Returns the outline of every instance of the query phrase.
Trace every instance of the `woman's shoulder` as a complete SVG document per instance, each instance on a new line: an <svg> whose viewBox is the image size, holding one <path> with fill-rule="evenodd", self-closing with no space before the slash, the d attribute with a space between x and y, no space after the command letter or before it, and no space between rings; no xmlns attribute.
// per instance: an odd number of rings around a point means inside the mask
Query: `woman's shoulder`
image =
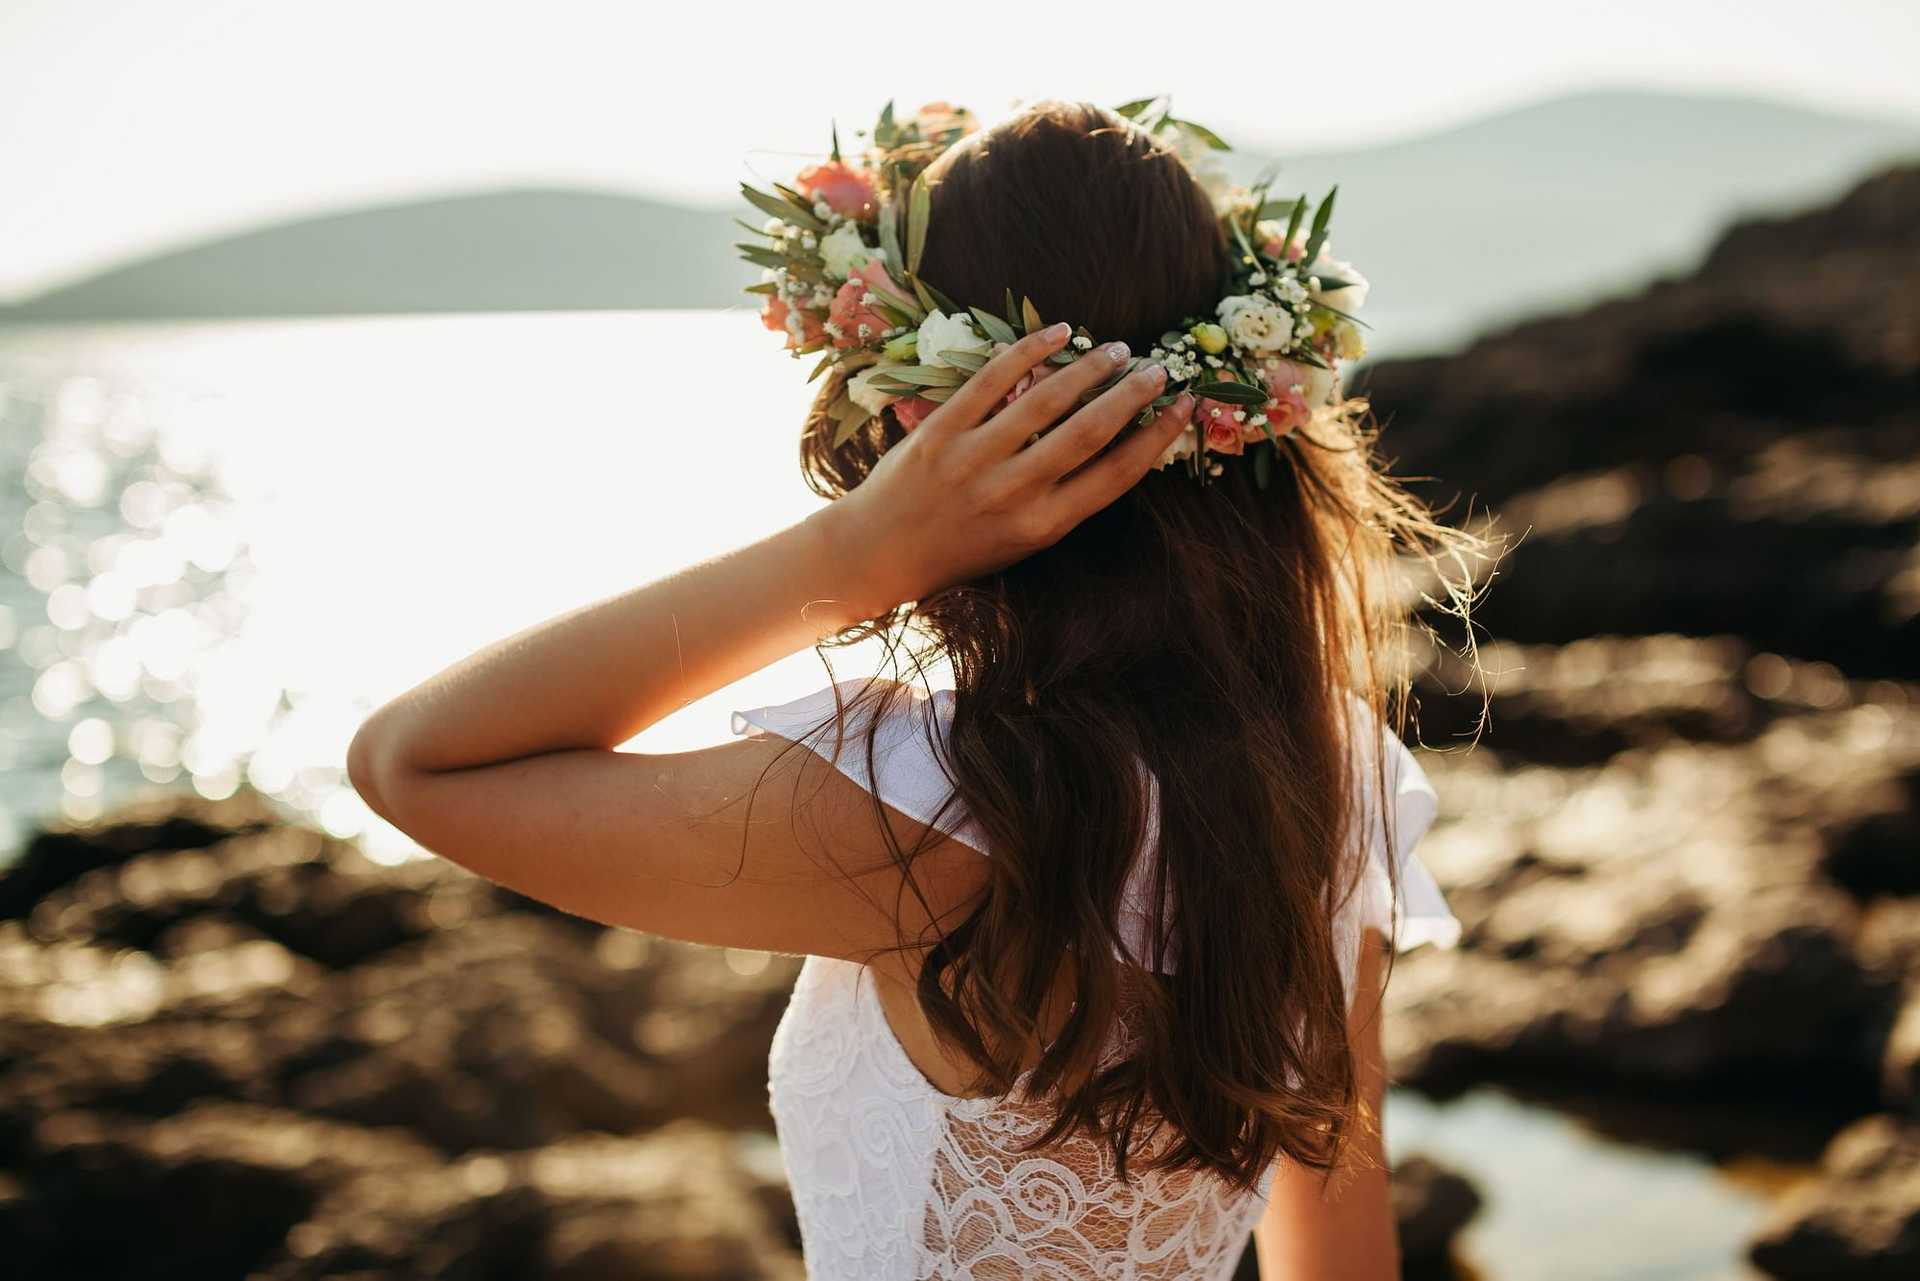
<svg viewBox="0 0 1920 1281"><path fill-rule="evenodd" d="M952 689L875 677L840 680L787 702L732 711L731 731L742 736L770 733L801 744L822 757L842 773L898 811L984 853L985 838L953 798L954 775L945 749L956 697Z"/></svg>

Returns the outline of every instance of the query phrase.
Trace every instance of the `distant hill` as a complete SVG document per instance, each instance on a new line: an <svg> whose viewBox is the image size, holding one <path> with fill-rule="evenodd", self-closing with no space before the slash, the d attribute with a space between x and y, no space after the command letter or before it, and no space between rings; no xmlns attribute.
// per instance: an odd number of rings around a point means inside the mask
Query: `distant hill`
<svg viewBox="0 0 1920 1281"><path fill-rule="evenodd" d="M187 246L131 262L29 298L0 317L28 322L441 312L711 307L737 303L744 270L727 246L744 234L728 220L740 210L681 206L621 193L559 189L525 189L473 193L317 215Z"/></svg>
<svg viewBox="0 0 1920 1281"><path fill-rule="evenodd" d="M1587 299L1693 266L1721 228L1736 217L1780 211L1832 196L1882 162L1920 156L1920 126L1827 114L1758 100L1602 91L1552 99L1396 144L1283 158L1281 188L1319 194L1340 183L1334 249L1359 264L1376 284L1369 308L1386 346L1399 350L1443 347L1533 310ZM533 189L486 192L324 214L169 250L53 289L0 312L0 318L29 322L413 312L733 306L749 302L738 291L753 275L727 248L741 233L729 220L745 206L689 207L613 192ZM1246 177L1275 149L1242 138L1231 166Z"/></svg>
<svg viewBox="0 0 1920 1281"><path fill-rule="evenodd" d="M1754 99L1631 92L1593 92L1546 100L1404 142L1359 150L1281 157L1280 189L1320 196L1338 182L1333 249L1361 267L1375 284L1367 306L1395 348L1455 344L1492 325L1630 290L1653 276L1683 274L1697 266L1723 228L1739 218L1786 213L1834 199L1866 174L1894 161L1920 159L1920 124L1840 116ZM1233 168L1249 175L1259 164L1244 156Z"/></svg>

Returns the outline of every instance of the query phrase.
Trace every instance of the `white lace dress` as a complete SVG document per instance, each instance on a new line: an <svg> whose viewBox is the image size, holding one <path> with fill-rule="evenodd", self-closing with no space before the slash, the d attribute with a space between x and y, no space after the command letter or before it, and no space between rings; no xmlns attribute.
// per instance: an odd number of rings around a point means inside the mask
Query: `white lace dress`
<svg viewBox="0 0 1920 1281"><path fill-rule="evenodd" d="M818 1281L1018 1281L1149 1281L1172 1277L1224 1281L1233 1273L1271 1187L1271 1167L1251 1194L1204 1173L1130 1170L1129 1184L1116 1179L1103 1146L1081 1134L1042 1155L1017 1152L1051 1120L1039 1106L1000 1098L960 1098L934 1088L904 1051L886 1019L871 974L858 963L813 955L805 960L770 1049L770 1103L799 1221L808 1275ZM875 750L878 779L867 776L862 723L849 724L839 754L834 754L834 690L830 686L793 702L733 713L734 734L769 733L805 743L901 813L929 823L952 790L936 754L952 709L952 691L911 689L883 718ZM1399 948L1457 942L1460 928L1432 877L1410 850L1433 821L1436 799L1425 774L1397 738L1381 733L1394 805L1396 848L1389 854L1378 804L1365 806L1371 855L1365 880L1334 927L1350 995L1360 930L1369 923L1388 928L1387 857L1398 860ZM1144 955L1144 858L1134 867L1120 932L1135 955ZM937 825L952 837L986 853L981 835L956 804ZM1363 799L1372 793L1369 757L1355 753ZM850 700L864 681L845 681L841 696Z"/></svg>

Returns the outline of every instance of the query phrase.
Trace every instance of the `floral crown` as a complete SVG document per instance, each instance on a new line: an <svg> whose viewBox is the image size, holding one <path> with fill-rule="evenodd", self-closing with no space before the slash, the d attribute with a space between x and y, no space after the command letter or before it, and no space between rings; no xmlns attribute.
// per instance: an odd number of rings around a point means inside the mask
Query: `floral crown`
<svg viewBox="0 0 1920 1281"><path fill-rule="evenodd" d="M856 160L843 155L836 127L829 158L766 193L743 182L742 195L769 218L762 227L739 223L764 241L736 246L764 275L746 290L766 296L761 318L795 356L823 352L808 381L835 367L852 375L829 407L835 448L886 411L909 432L1004 345L1044 326L1035 304L1006 291L1004 314L958 305L919 275L929 218L930 190L921 175L943 152L979 127L972 112L943 103L928 104L909 120L897 120L889 102ZM1165 96L1128 103L1113 110L1172 149L1206 191L1235 254L1213 314L1193 315L1081 398L1089 400L1144 363L1163 364L1168 376L1161 394L1138 415L1142 425L1184 391L1197 398L1191 425L1155 461L1158 469L1182 460L1201 483L1224 470L1214 455L1251 456L1257 484L1264 489L1282 437L1341 396L1336 360L1357 359L1366 351L1356 315L1369 284L1351 265L1328 257L1328 228L1337 186L1308 214L1308 198L1268 200L1271 170L1249 187L1229 183L1211 153L1230 149L1212 130L1172 116ZM1022 378L1006 402L1091 349L1096 338L1078 326L1068 346Z"/></svg>

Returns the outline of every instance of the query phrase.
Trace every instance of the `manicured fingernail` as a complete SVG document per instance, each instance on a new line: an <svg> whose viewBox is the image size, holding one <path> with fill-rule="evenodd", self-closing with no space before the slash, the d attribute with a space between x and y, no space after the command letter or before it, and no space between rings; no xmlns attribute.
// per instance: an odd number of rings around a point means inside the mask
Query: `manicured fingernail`
<svg viewBox="0 0 1920 1281"><path fill-rule="evenodd" d="M1177 417L1185 418L1191 414L1195 405L1195 398L1189 393L1183 391L1175 400L1171 407Z"/></svg>
<svg viewBox="0 0 1920 1281"><path fill-rule="evenodd" d="M1045 337L1049 343L1056 344L1064 342L1071 333L1071 325L1067 322L1059 322L1045 329Z"/></svg>
<svg viewBox="0 0 1920 1281"><path fill-rule="evenodd" d="M1167 372L1165 366L1155 363L1151 363L1143 366L1141 371L1145 376L1150 385L1156 389L1164 384Z"/></svg>
<svg viewBox="0 0 1920 1281"><path fill-rule="evenodd" d="M1131 352L1125 342L1115 342L1108 345L1105 350L1110 359L1116 363L1126 360Z"/></svg>

